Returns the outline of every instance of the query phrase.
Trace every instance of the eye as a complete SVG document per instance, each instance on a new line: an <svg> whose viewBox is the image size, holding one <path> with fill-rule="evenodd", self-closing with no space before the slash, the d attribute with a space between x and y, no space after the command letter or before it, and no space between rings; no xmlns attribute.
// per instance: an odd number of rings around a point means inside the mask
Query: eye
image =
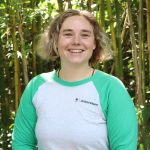
<svg viewBox="0 0 150 150"><path fill-rule="evenodd" d="M82 34L81 36L85 37L89 37L91 35L87 34Z"/></svg>
<svg viewBox="0 0 150 150"><path fill-rule="evenodd" d="M90 35L86 33L84 33L80 35L84 38L86 38L90 37Z"/></svg>
<svg viewBox="0 0 150 150"><path fill-rule="evenodd" d="M69 37L73 36L72 35L72 33L64 33L64 36Z"/></svg>

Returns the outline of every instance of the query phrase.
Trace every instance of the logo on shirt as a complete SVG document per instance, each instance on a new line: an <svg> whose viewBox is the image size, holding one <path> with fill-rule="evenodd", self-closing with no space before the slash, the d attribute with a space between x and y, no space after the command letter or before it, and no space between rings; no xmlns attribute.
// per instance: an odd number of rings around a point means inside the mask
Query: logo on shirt
<svg viewBox="0 0 150 150"><path fill-rule="evenodd" d="M93 102L82 99L78 98L75 98L75 102L79 102L88 104L98 106L98 104Z"/></svg>

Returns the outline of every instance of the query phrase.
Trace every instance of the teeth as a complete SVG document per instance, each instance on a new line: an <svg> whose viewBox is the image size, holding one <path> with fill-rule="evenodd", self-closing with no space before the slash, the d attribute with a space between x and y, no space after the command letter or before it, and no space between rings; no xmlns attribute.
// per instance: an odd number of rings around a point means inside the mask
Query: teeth
<svg viewBox="0 0 150 150"><path fill-rule="evenodd" d="M80 53L84 50L78 49L70 49L69 51L73 53Z"/></svg>

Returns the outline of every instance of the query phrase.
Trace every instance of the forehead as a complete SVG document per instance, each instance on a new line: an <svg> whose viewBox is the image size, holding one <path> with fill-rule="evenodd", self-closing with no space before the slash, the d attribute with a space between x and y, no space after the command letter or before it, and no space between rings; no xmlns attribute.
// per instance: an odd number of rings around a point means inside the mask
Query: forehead
<svg viewBox="0 0 150 150"><path fill-rule="evenodd" d="M62 24L61 29L65 29L69 28L70 29L75 29L73 28L78 29L84 29L93 30L93 27L89 21L90 20L88 20L83 16L72 16L67 18L66 18Z"/></svg>

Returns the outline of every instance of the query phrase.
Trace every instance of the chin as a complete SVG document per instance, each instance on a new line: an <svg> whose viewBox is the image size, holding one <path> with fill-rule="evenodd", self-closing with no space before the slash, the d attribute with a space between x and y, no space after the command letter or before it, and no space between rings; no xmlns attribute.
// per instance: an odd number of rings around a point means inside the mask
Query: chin
<svg viewBox="0 0 150 150"><path fill-rule="evenodd" d="M88 64L88 62L82 61L70 61L70 64L77 65Z"/></svg>

